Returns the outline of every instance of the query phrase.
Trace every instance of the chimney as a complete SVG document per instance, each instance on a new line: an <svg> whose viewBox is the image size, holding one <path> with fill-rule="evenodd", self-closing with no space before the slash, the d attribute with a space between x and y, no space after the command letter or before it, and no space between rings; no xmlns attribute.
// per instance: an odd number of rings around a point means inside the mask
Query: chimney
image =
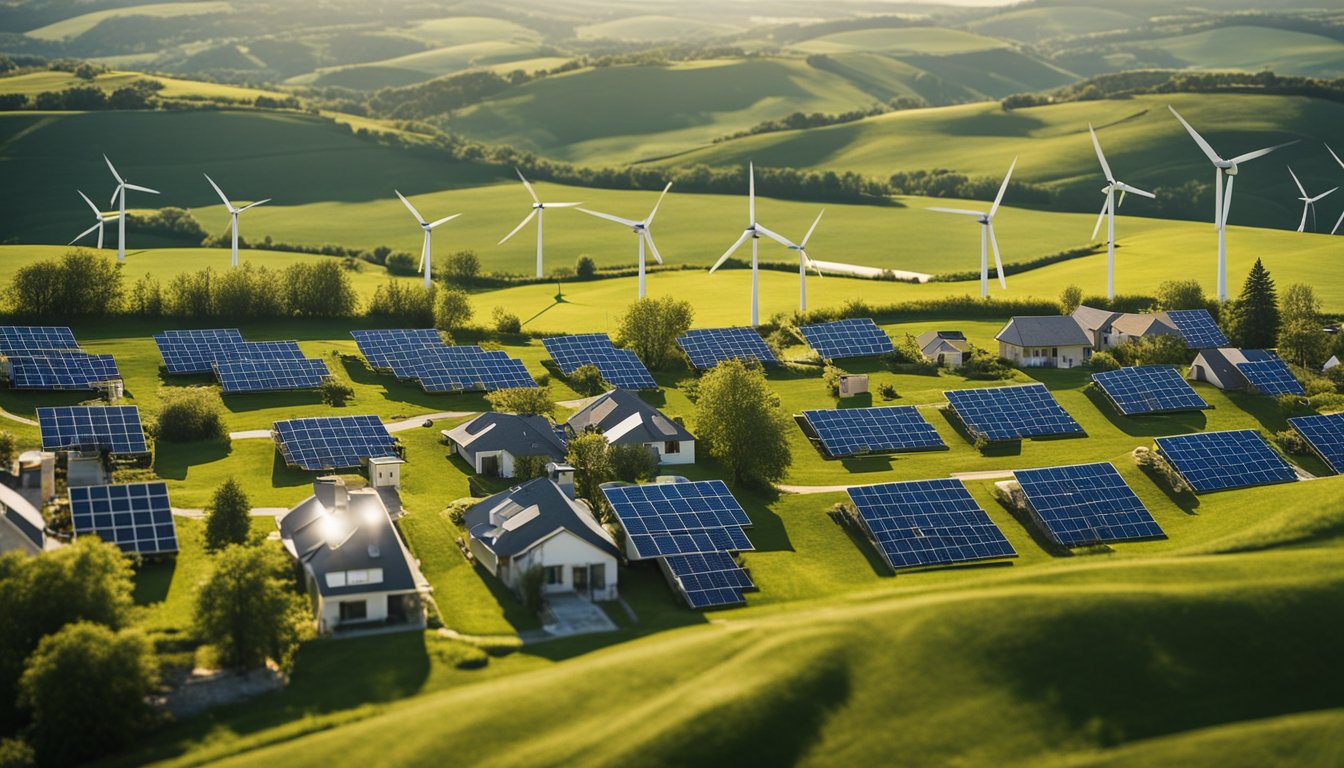
<svg viewBox="0 0 1344 768"><path fill-rule="evenodd" d="M314 483L314 493L317 499L325 509L334 512L344 511L348 506L348 492L344 482L339 476L324 476L316 479Z"/></svg>
<svg viewBox="0 0 1344 768"><path fill-rule="evenodd" d="M575 469L566 463L552 462L546 465L547 476L571 499L575 499L574 475Z"/></svg>

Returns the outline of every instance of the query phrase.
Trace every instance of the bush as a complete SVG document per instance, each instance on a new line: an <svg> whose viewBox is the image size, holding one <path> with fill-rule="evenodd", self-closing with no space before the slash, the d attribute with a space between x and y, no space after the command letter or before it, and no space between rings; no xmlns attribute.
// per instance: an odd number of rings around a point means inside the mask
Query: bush
<svg viewBox="0 0 1344 768"><path fill-rule="evenodd" d="M302 317L348 317L354 315L358 306L358 297L347 273L336 260L323 260L314 262L293 264L285 269L282 280L286 297L285 306L290 314Z"/></svg>
<svg viewBox="0 0 1344 768"><path fill-rule="evenodd" d="M585 396L594 396L605 392L607 388L607 383L603 378L600 371L594 364L584 364L575 370L568 378L569 385L579 394Z"/></svg>
<svg viewBox="0 0 1344 768"><path fill-rule="evenodd" d="M530 455L516 457L514 463L514 479L521 482L544 476L546 472L546 465L552 461L552 457L545 455Z"/></svg>
<svg viewBox="0 0 1344 768"><path fill-rule="evenodd" d="M105 316L121 310L123 291L121 269L115 258L77 249L66 253L58 259L46 259L20 267L11 280L5 296L12 314L31 317Z"/></svg>
<svg viewBox="0 0 1344 768"><path fill-rule="evenodd" d="M474 504L474 500L469 498L452 501L445 510L450 521L455 525L460 527L464 525L465 521L465 514Z"/></svg>
<svg viewBox="0 0 1344 768"><path fill-rule="evenodd" d="M533 613L539 613L544 605L545 572L543 567L539 564L530 566L523 574L521 586L521 597L526 608Z"/></svg>
<svg viewBox="0 0 1344 768"><path fill-rule="evenodd" d="M1014 378L1017 373L1010 362L972 344L967 353L963 357L963 363L955 371L960 375L971 380L1006 380Z"/></svg>
<svg viewBox="0 0 1344 768"><path fill-rule="evenodd" d="M419 259L413 254L402 251L398 251L390 254L385 258L384 265L389 274L400 276L413 276L419 273Z"/></svg>
<svg viewBox="0 0 1344 768"><path fill-rule="evenodd" d="M640 480L649 480L655 477L658 471L658 463L653 453L648 447L641 444L628 444L610 446L610 463L614 473L618 479L628 482L636 482Z"/></svg>
<svg viewBox="0 0 1344 768"><path fill-rule="evenodd" d="M899 398L899 394L893 385L889 384L884 384L879 389L879 394L884 400L889 401Z"/></svg>
<svg viewBox="0 0 1344 768"><path fill-rule="evenodd" d="M22 738L15 737L11 738L0 738L0 768L30 768L35 765L36 756L32 748Z"/></svg>
<svg viewBox="0 0 1344 768"><path fill-rule="evenodd" d="M595 262L589 255L580 255L577 260L574 271L576 279L583 280L591 280L596 274L597 270Z"/></svg>
<svg viewBox="0 0 1344 768"><path fill-rule="evenodd" d="M214 388L198 387L173 388L164 396L164 403L159 413L154 436L159 440L167 442L186 442L206 440L219 440L227 437L227 431L223 418L224 406L219 394Z"/></svg>
<svg viewBox="0 0 1344 768"><path fill-rule="evenodd" d="M1286 417L1305 415L1312 415L1314 412L1310 405L1308 400L1300 396L1289 394L1280 394L1275 397L1276 406L1280 414Z"/></svg>
<svg viewBox="0 0 1344 768"><path fill-rule="evenodd" d="M462 327L470 321L473 315L473 311L468 294L462 289L449 286L440 291L435 317L435 322L437 327L448 330Z"/></svg>
<svg viewBox="0 0 1344 768"><path fill-rule="evenodd" d="M250 515L251 505L248 496L231 476L215 490L207 513L205 537L207 548L212 551L220 550L232 544L243 544L247 542L251 530Z"/></svg>
<svg viewBox="0 0 1344 768"><path fill-rule="evenodd" d="M393 280L377 287L367 310L367 314L372 317L419 327L433 326L434 322L435 302L437 288L433 284L428 288L408 281Z"/></svg>
<svg viewBox="0 0 1344 768"><path fill-rule="evenodd" d="M6 431L0 431L0 465L7 467L13 462L17 455L17 439L13 433Z"/></svg>
<svg viewBox="0 0 1344 768"><path fill-rule="evenodd" d="M441 273L445 280L452 283L462 285L471 285L479 276L481 268L481 261L475 252L471 250L460 250L449 254L442 264Z"/></svg>
<svg viewBox="0 0 1344 768"><path fill-rule="evenodd" d="M662 369L679 354L676 339L691 327L694 311L689 302L666 296L657 298L642 298L631 304L620 322L617 334L617 341L633 350L636 354L650 369Z"/></svg>
<svg viewBox="0 0 1344 768"><path fill-rule="evenodd" d="M319 390L324 403L336 407L343 407L353 398L355 393L352 386L334 378L327 378L323 382Z"/></svg>
<svg viewBox="0 0 1344 768"><path fill-rule="evenodd" d="M1094 353L1089 360L1088 365L1092 370L1100 372L1116 370L1122 367L1115 357L1115 356L1108 352L1103 351Z"/></svg>
<svg viewBox="0 0 1344 768"><path fill-rule="evenodd" d="M521 332L521 321L517 315L509 312L503 307L496 306L492 313L493 323L496 331L502 333L516 334Z"/></svg>
<svg viewBox="0 0 1344 768"><path fill-rule="evenodd" d="M1311 453L1311 449L1309 445L1296 430L1290 429L1277 432L1272 435L1273 442L1279 446L1284 452L1296 455L1306 455Z"/></svg>
<svg viewBox="0 0 1344 768"><path fill-rule="evenodd" d="M827 364L824 369L822 379L825 386L830 396L838 398L839 394L840 378L847 374L844 370L831 364Z"/></svg>
<svg viewBox="0 0 1344 768"><path fill-rule="evenodd" d="M197 632L215 647L220 663L229 668L255 669L263 666L269 657L288 667L299 643L308 633L312 620L305 601L292 590L293 572L287 557L269 545L249 546L231 545L216 555L213 571L198 590L195 617Z"/></svg>
<svg viewBox="0 0 1344 768"><path fill-rule="evenodd" d="M1172 334L1153 335L1129 341L1114 349L1114 356L1119 360L1130 360L1132 365L1187 365L1193 358L1194 354L1180 337Z"/></svg>
<svg viewBox="0 0 1344 768"><path fill-rule="evenodd" d="M1154 450L1140 446L1131 453L1137 466L1165 483L1174 493L1193 493L1193 490L1185 480L1166 459Z"/></svg>
<svg viewBox="0 0 1344 768"><path fill-rule="evenodd" d="M555 412L556 406L547 390L533 387L521 388L499 389L486 394L486 399L495 411L525 415L538 415L549 416Z"/></svg>

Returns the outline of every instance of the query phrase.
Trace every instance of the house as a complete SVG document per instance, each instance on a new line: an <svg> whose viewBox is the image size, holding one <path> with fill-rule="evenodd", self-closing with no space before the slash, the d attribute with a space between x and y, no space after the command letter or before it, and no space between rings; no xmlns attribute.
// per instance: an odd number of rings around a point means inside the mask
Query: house
<svg viewBox="0 0 1344 768"><path fill-rule="evenodd" d="M533 568L541 568L544 575L544 591L550 593L571 591L591 600L601 601L617 599L617 567L620 551L613 538L599 523L587 505L574 497L573 469L565 465L552 464L547 466L548 476L534 479L485 499L467 510L464 517L469 533L469 549L476 561L511 589L521 594L525 575Z"/></svg>
<svg viewBox="0 0 1344 768"><path fill-rule="evenodd" d="M1339 357L1332 355L1329 360L1326 361L1322 368L1322 372L1327 372L1341 364Z"/></svg>
<svg viewBox="0 0 1344 768"><path fill-rule="evenodd" d="M1239 363L1268 361L1279 359L1269 351L1254 349L1219 348L1201 350L1192 363L1186 379L1209 383L1222 390L1239 390L1251 388L1251 382L1236 368Z"/></svg>
<svg viewBox="0 0 1344 768"><path fill-rule="evenodd" d="M521 457L544 457L544 462L563 461L566 450L565 440L552 423L543 416L487 412L468 422L442 433L457 454L471 466L477 474L507 478L515 476L515 462Z"/></svg>
<svg viewBox="0 0 1344 768"><path fill-rule="evenodd" d="M924 357L928 360L949 368L958 366L962 364L965 356L969 354L970 345L963 333L959 331L931 331L918 335L916 342Z"/></svg>
<svg viewBox="0 0 1344 768"><path fill-rule="evenodd" d="M1094 351L1105 350L1141 338L1162 335L1175 335L1180 337L1179 331L1164 313L1120 313L1081 305L1070 314L1092 341Z"/></svg>
<svg viewBox="0 0 1344 768"><path fill-rule="evenodd" d="M45 533L46 523L39 510L22 494L10 487L0 484L0 555L16 550L28 554L37 554L48 548L49 543L54 544L54 540L49 541Z"/></svg>
<svg viewBox="0 0 1344 768"><path fill-rule="evenodd" d="M1000 345L1000 356L1020 366L1027 367L1072 368L1083 364L1089 360L1094 349L1093 340L1072 316L1018 316L1011 319L996 337Z"/></svg>
<svg viewBox="0 0 1344 768"><path fill-rule="evenodd" d="M312 602L318 630L326 634L344 629L399 625L409 630L425 627L424 595L430 588L407 549L377 489L373 488L349 489L340 477L320 477L314 483L314 494L276 520L283 545L295 561L297 571Z"/></svg>
<svg viewBox="0 0 1344 768"><path fill-rule="evenodd" d="M661 464L689 464L695 461L695 438L684 427L670 419L630 391L615 389L603 395L571 417L565 424L571 435L576 436L592 429L602 433L611 445L642 444L651 449Z"/></svg>

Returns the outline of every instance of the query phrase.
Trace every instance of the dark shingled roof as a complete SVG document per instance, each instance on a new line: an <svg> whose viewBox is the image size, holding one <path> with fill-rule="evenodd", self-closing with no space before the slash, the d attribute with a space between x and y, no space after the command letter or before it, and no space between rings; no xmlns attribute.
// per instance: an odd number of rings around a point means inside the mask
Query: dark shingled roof
<svg viewBox="0 0 1344 768"><path fill-rule="evenodd" d="M996 337L999 341L1012 345L1022 347L1074 346L1092 346L1093 341L1072 316L1019 316L1012 318Z"/></svg>
<svg viewBox="0 0 1344 768"><path fill-rule="evenodd" d="M346 491L347 502L344 508L327 509L315 494L277 520L283 542L290 553L311 568L319 592L326 597L376 592L410 591L417 589L409 556L378 493L371 488ZM347 585L343 587L328 587L325 575L329 573L381 567L384 579L381 583Z"/></svg>
<svg viewBox="0 0 1344 768"><path fill-rule="evenodd" d="M641 399L635 393L617 388L605 394L570 418L566 425L576 434L581 434L591 426L604 434L608 434L634 416L639 416L639 423L625 429L614 439L608 439L614 444L641 444L671 441L693 441L694 437L684 428Z"/></svg>
<svg viewBox="0 0 1344 768"><path fill-rule="evenodd" d="M468 422L445 432L446 436L473 456L480 453L503 450L516 457L545 455L555 460L561 460L565 455L565 446L552 424L543 416L487 412Z"/></svg>
<svg viewBox="0 0 1344 768"><path fill-rule="evenodd" d="M492 496L470 508L465 514L465 522L472 538L478 540L498 557L516 557L562 528L601 550L619 559L620 551L610 537L586 508L570 498L551 479L542 477Z"/></svg>
<svg viewBox="0 0 1344 768"><path fill-rule="evenodd" d="M1241 389L1250 386L1250 382L1236 367L1237 363L1265 361L1275 359L1272 354L1264 350L1254 349L1219 348L1201 350L1191 366L1202 365L1214 375L1223 389Z"/></svg>

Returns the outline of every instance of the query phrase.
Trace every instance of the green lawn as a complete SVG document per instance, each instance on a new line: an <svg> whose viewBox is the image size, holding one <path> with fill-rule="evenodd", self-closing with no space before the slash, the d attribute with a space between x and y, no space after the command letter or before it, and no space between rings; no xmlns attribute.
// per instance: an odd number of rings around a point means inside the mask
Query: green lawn
<svg viewBox="0 0 1344 768"><path fill-rule="evenodd" d="M207 14L228 13L232 11L231 3L220 0L202 2L174 2L134 5L80 14L25 32L27 36L48 41L57 41L77 37L91 30L106 19L138 16L158 18L168 18Z"/></svg>

